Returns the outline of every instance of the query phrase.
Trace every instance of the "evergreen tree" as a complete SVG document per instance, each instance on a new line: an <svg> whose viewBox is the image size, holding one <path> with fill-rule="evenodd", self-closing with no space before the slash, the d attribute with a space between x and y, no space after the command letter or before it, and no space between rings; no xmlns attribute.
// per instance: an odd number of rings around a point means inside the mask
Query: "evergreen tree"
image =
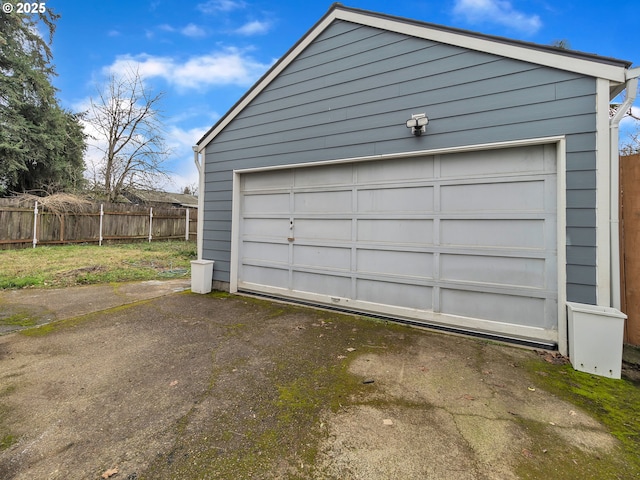
<svg viewBox="0 0 640 480"><path fill-rule="evenodd" d="M43 14L0 14L0 195L15 191L42 189L50 192L77 188L82 185L84 165L83 157L86 143L79 116L63 109L58 105L51 79L55 74L50 46L58 16L49 9ZM47 29L47 40L40 35L39 28Z"/></svg>

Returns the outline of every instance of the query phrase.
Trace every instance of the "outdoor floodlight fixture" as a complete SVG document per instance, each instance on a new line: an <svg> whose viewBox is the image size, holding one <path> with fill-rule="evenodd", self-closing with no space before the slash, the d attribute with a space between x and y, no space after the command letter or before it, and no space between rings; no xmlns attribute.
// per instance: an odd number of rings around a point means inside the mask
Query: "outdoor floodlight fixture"
<svg viewBox="0 0 640 480"><path fill-rule="evenodd" d="M411 133L416 136L421 136L425 131L429 120L424 112L419 114L412 114L412 118L406 122L406 127L411 129Z"/></svg>

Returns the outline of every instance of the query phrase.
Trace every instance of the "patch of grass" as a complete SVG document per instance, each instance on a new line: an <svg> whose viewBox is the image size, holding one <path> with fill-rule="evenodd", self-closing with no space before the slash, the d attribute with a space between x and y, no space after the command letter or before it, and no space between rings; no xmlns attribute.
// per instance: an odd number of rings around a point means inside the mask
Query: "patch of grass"
<svg viewBox="0 0 640 480"><path fill-rule="evenodd" d="M0 289L12 289L30 287L61 287L73 285L159 279L178 276L186 276L190 270L190 261L197 257L196 246L193 242L174 241L109 245L88 245L44 246L31 249L0 251L0 263L3 267L0 273Z"/></svg>
<svg viewBox="0 0 640 480"><path fill-rule="evenodd" d="M526 365L527 369L540 385L550 392L574 404L587 412L607 427L613 436L619 440L621 448L619 453L622 463L626 465L637 474L640 470L640 457L638 453L640 449L640 385L624 379L618 380L597 376L574 370L571 365L558 366L537 360L533 360ZM597 477L580 475L575 478L617 478L605 476Z"/></svg>
<svg viewBox="0 0 640 480"><path fill-rule="evenodd" d="M41 277L30 275L25 276L17 278L12 278L5 274L0 274L0 289L16 289L28 287L39 286L43 285L45 280Z"/></svg>

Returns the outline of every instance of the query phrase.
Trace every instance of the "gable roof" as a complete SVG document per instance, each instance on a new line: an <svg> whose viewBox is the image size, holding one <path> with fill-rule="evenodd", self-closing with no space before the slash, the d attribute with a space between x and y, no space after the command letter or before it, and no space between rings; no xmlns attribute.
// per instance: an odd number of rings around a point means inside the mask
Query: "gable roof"
<svg viewBox="0 0 640 480"><path fill-rule="evenodd" d="M245 94L197 143L197 151L201 152L215 137L223 129L324 31L336 20L340 20L451 45L567 71L610 81L612 97L619 92L619 88L627 79L627 72L633 63L628 61L560 48L515 40L388 15L343 6L339 3L334 3L326 14L276 63Z"/></svg>

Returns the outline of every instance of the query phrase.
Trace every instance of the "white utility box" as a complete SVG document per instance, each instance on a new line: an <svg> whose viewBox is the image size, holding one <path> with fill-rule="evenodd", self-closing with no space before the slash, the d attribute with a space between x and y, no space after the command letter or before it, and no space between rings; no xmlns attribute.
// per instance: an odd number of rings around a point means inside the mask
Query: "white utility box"
<svg viewBox="0 0 640 480"><path fill-rule="evenodd" d="M195 260L191 262L191 291L195 293L204 294L210 293L212 290L212 280L214 261L210 260Z"/></svg>
<svg viewBox="0 0 640 480"><path fill-rule="evenodd" d="M569 353L571 363L576 370L610 378L621 379L621 374L624 330L624 322L627 316L615 308L567 302L568 315Z"/></svg>

